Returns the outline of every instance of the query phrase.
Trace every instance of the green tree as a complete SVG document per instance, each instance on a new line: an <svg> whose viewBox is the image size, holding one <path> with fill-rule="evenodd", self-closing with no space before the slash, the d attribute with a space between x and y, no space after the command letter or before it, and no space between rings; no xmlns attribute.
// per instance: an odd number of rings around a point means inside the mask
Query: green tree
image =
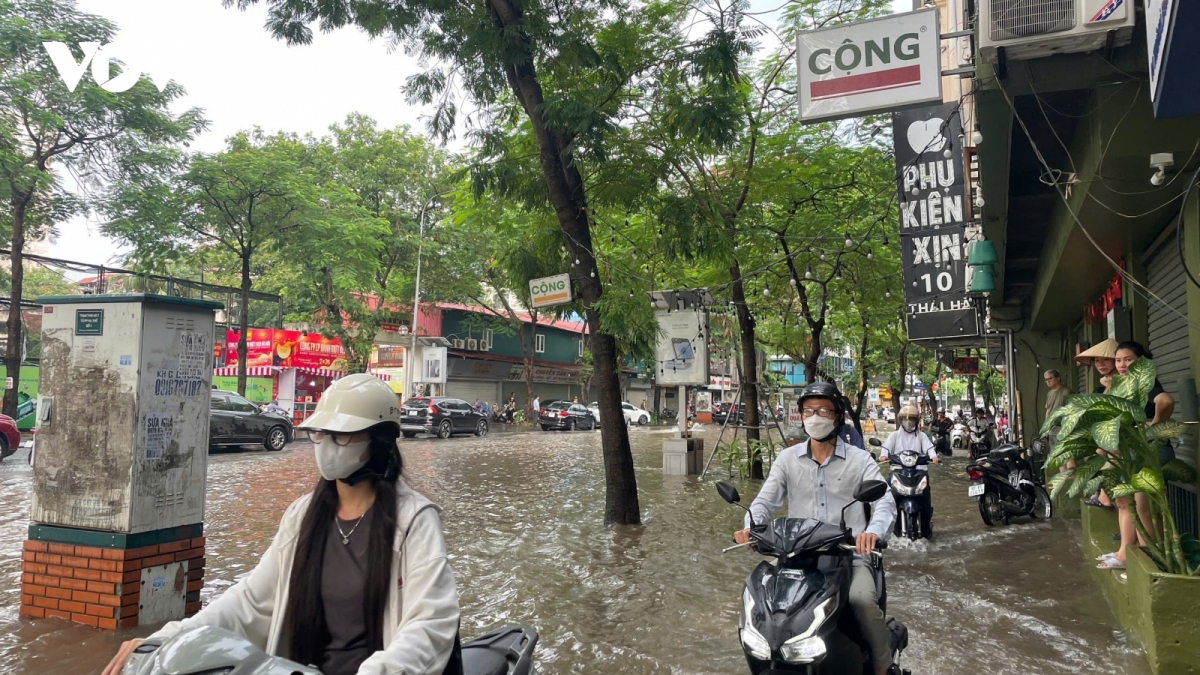
<svg viewBox="0 0 1200 675"><path fill-rule="evenodd" d="M133 257L142 260L158 257L173 258L198 246L218 247L237 258L240 295L236 313L238 317L238 392L244 394L246 383L246 363L250 292L253 285L253 262L288 233L310 223L323 223L328 214L320 200L324 197L312 172L303 168L305 147L296 138L280 134L271 136L257 129L230 137L224 152L191 156L185 172L169 177L152 176L144 180L123 182L112 189L105 207L110 218L102 228L108 234L134 247Z"/></svg>
<svg viewBox="0 0 1200 675"><path fill-rule="evenodd" d="M43 42L66 42L77 61L84 58L78 44L88 42L109 43L117 32L113 25L100 17L78 11L70 0L0 0L0 192L6 207L0 215L0 225L11 229L11 299L16 307L24 296L24 243L84 208L84 201L69 192L61 182L63 170L71 170L87 189L105 181L122 181L147 172L171 160L175 144L191 138L206 125L199 111L194 108L173 116L168 107L185 93L176 83L169 83L161 90L144 78L126 92L110 93L86 76L70 91L44 49ZM7 324L6 368L15 385L5 392L3 412L15 416L20 372L22 329L19 312L10 312ZM122 69L120 64L110 62L110 74L117 75Z"/></svg>

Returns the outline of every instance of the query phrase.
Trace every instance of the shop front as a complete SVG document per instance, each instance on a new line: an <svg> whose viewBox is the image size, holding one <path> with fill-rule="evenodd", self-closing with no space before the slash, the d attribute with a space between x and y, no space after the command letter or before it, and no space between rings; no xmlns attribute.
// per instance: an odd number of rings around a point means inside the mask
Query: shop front
<svg viewBox="0 0 1200 675"><path fill-rule="evenodd" d="M580 367L535 365L533 369L533 393L543 403L553 400L572 400L577 396L585 405L583 387L579 384L580 374ZM515 395L518 409L524 409L526 397L525 376L525 366L521 364L513 364L502 386L501 401L507 401L510 395Z"/></svg>

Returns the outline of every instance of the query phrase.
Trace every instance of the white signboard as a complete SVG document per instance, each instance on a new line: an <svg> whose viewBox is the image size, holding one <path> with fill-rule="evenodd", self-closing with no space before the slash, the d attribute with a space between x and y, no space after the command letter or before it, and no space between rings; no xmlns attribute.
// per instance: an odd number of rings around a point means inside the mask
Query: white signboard
<svg viewBox="0 0 1200 675"><path fill-rule="evenodd" d="M939 38L938 8L927 9L799 33L797 39L797 51L801 121L806 123L855 117L942 102L941 60Z"/></svg>
<svg viewBox="0 0 1200 675"><path fill-rule="evenodd" d="M660 330L657 347L657 384L664 386L706 386L710 384L709 357L707 345L707 313L696 310L658 311L656 316Z"/></svg>
<svg viewBox="0 0 1200 675"><path fill-rule="evenodd" d="M569 274L561 274L555 276L530 280L530 292L533 308L546 307L570 303L573 299Z"/></svg>
<svg viewBox="0 0 1200 675"><path fill-rule="evenodd" d="M416 382L445 384L447 375L447 347L426 347L422 349L421 367L417 375Z"/></svg>

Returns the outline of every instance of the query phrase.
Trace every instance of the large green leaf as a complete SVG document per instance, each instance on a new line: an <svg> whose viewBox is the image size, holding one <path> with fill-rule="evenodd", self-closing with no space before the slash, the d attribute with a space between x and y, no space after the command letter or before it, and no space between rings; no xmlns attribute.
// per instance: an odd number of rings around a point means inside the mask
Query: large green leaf
<svg viewBox="0 0 1200 675"><path fill-rule="evenodd" d="M1164 479L1168 481L1187 484L1195 483L1197 476L1196 470L1190 465L1178 459L1173 459L1162 466L1161 472Z"/></svg>
<svg viewBox="0 0 1200 675"><path fill-rule="evenodd" d="M1162 474L1149 468L1144 468L1132 477L1131 482L1136 492L1140 492L1154 496L1162 496L1165 492L1165 485Z"/></svg>
<svg viewBox="0 0 1200 675"><path fill-rule="evenodd" d="M1052 469L1063 465L1069 460L1081 461L1096 455L1095 444L1089 439L1065 443L1060 443L1054 446L1052 453L1047 459L1047 465Z"/></svg>
<svg viewBox="0 0 1200 675"><path fill-rule="evenodd" d="M1121 414L1112 410L1098 406L1094 406L1090 408L1071 409L1061 419L1061 427L1059 434L1070 435L1077 429L1091 427L1098 422L1113 418Z"/></svg>
<svg viewBox="0 0 1200 675"><path fill-rule="evenodd" d="M1068 480L1073 472L1061 472L1051 477L1047 484L1047 486L1052 496L1057 499L1061 496L1063 490L1067 484Z"/></svg>
<svg viewBox="0 0 1200 675"><path fill-rule="evenodd" d="M1108 488L1107 486L1106 491L1111 499L1119 498L1128 497L1139 491L1134 486L1128 483L1121 483Z"/></svg>
<svg viewBox="0 0 1200 675"><path fill-rule="evenodd" d="M1099 448L1112 452L1118 451L1120 443L1120 434L1122 418L1120 415L1094 424L1091 428L1092 437Z"/></svg>
<svg viewBox="0 0 1200 675"><path fill-rule="evenodd" d="M1092 405L1098 408L1119 412L1127 416L1129 422L1136 423L1145 421L1144 404L1139 405L1128 399L1110 395L1099 395L1101 400Z"/></svg>
<svg viewBox="0 0 1200 675"><path fill-rule="evenodd" d="M1154 425L1148 427L1146 431L1146 439L1152 441L1176 438L1184 433L1186 428L1183 423L1173 420L1166 420Z"/></svg>

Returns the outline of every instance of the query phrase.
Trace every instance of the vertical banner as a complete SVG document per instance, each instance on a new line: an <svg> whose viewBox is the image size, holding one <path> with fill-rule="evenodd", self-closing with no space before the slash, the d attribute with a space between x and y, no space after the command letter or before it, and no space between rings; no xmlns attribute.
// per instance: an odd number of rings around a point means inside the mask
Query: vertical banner
<svg viewBox="0 0 1200 675"><path fill-rule="evenodd" d="M965 194L963 131L958 105L952 103L893 113L893 129L900 217L900 235L909 340L924 340L975 337L982 333L978 313L966 294L966 254L965 219L969 212Z"/></svg>
<svg viewBox="0 0 1200 675"><path fill-rule="evenodd" d="M707 314L701 307L693 310L657 311L656 316L659 328L659 336L657 344L657 383L662 386L707 386L710 381L710 365L706 334L707 328Z"/></svg>
<svg viewBox="0 0 1200 675"><path fill-rule="evenodd" d="M429 383L445 384L447 377L447 347L424 347L421 352L421 368L417 375L416 382Z"/></svg>

